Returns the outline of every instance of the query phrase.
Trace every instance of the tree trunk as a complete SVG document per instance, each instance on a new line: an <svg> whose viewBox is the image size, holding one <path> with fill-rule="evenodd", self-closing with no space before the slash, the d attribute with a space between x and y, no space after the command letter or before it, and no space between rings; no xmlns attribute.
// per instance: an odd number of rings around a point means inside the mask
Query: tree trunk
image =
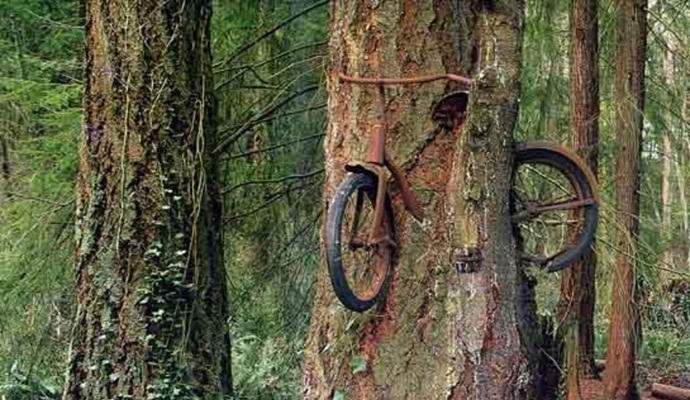
<svg viewBox="0 0 690 400"><path fill-rule="evenodd" d="M672 237L672 232L671 215L672 211L671 194L671 181L673 152L670 133L664 132L662 135L662 171L661 194L662 219L660 236L663 240L664 251L663 251L660 275L662 278L662 284L668 283L669 277L666 269L673 268L673 248L671 243Z"/></svg>
<svg viewBox="0 0 690 400"><path fill-rule="evenodd" d="M674 132L675 125L672 121L673 117L670 112L666 112L667 123L662 135L662 169L661 198L662 216L660 237L663 241L664 249L662 257L662 269L659 271L662 278L662 284L666 285L671 278L667 269L673 268L674 260L674 252L678 250L673 248L672 243L672 200L671 193L672 167L674 158L672 144L672 139ZM677 47L674 37L665 29L662 34L668 47L665 52L663 60L663 71L666 83L670 89L676 86L675 74L674 57Z"/></svg>
<svg viewBox="0 0 690 400"><path fill-rule="evenodd" d="M571 126L575 149L596 176L598 167L599 80L598 67L598 35L597 0L572 0L570 17L571 51L570 57L571 115ZM594 331L595 279L596 257L594 251L589 251L576 263L564 271L561 286L561 295L558 308L562 331L561 336L564 340L564 350L566 373L566 385L567 399L571 400L580 399L579 380L596 376L594 364Z"/></svg>
<svg viewBox="0 0 690 400"><path fill-rule="evenodd" d="M210 47L210 0L181 1L123 0L114 2L87 0L85 119L80 151L80 171L77 187L78 222L77 279L78 305L64 399L146 398L157 399L219 398L230 393L230 368L227 291L222 257L221 214L217 166L210 154L216 140L213 111Z"/></svg>
<svg viewBox="0 0 690 400"><path fill-rule="evenodd" d="M684 152L680 150L679 155L679 160L676 165L676 178L678 186L680 209L682 217L682 239L679 251L679 255L678 259L681 266L684 266L686 270L690 268L690 217L688 207L688 203L686 195L686 180L685 176L688 170L686 166L687 164L688 155Z"/></svg>
<svg viewBox="0 0 690 400"><path fill-rule="evenodd" d="M472 92L465 128L449 131L433 128L428 116L441 95L455 87L450 82L387 89L389 127L388 152L403 166L424 207L427 218L421 225L403 210L398 189L392 188L398 250L388 295L376 309L361 315L348 312L338 305L323 265L317 284L311 325L305 353L304 396L308 399L328 399L343 394L349 399L529 399L534 385L528 361L535 329L531 288L516 266L514 241L509 217L508 196L511 178L512 133L517 113L522 40L523 6L522 1L441 2L428 0L371 1L332 1L331 68L329 72L329 122L325 151L327 173L324 198L326 207L343 175L345 162L363 158L368 136L379 118L374 99L376 89L338 82L338 71L352 75L397 77L446 72L475 75L478 79ZM483 256L475 273L462 273L453 266L454 255L465 250L476 250Z"/></svg>
<svg viewBox="0 0 690 400"><path fill-rule="evenodd" d="M7 138L6 138L5 134L0 134L0 155L1 159L0 164L0 168L2 171L2 178L4 182L4 186L3 190L6 194L8 198L12 196L10 195L11 189L11 171L9 155L9 147Z"/></svg>
<svg viewBox="0 0 690 400"><path fill-rule="evenodd" d="M690 158L690 140L685 140L684 146L686 151L681 151L682 156L680 163L680 167L677 172L679 187L681 207L683 218L683 233L685 244L685 249L684 258L686 259L685 266L686 269L690 270L690 212L686 195L686 189L685 179L687 172L687 163ZM684 120L686 121L690 120L690 90L689 88L685 94L682 115ZM690 76L687 72L685 76Z"/></svg>
<svg viewBox="0 0 690 400"><path fill-rule="evenodd" d="M635 378L635 361L638 341L641 337L641 331L635 293L635 273L637 257L639 218L640 163L644 101L644 75L646 40L646 0L617 0L616 41L615 59L616 65L614 92L615 115L614 126L618 148L615 166L615 189L616 205L615 224L617 228L616 253L612 291L612 305L605 377L604 382L608 399L625 400L639 398Z"/></svg>

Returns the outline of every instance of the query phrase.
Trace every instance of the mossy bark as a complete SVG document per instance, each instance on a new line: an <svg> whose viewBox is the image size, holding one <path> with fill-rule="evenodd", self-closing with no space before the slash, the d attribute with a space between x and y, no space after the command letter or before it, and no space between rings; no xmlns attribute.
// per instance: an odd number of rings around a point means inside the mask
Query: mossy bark
<svg viewBox="0 0 690 400"><path fill-rule="evenodd" d="M570 90L571 128L575 148L596 176L598 168L599 106L598 38L597 0L572 0L570 14ZM589 250L581 259L563 272L558 310L558 319L561 331L559 337L563 338L566 391L567 399L572 400L580 399L580 378L591 378L597 376L594 361L594 319L596 254Z"/></svg>
<svg viewBox="0 0 690 400"><path fill-rule="evenodd" d="M605 377L606 399L619 400L634 400L639 398L635 380L637 347L641 336L641 329L635 287L639 226L640 196L640 169L644 100L644 81L647 22L647 0L616 0L616 34L614 102L615 115L614 124L616 135L617 150L615 168L616 230L616 254L612 290L612 300Z"/></svg>
<svg viewBox="0 0 690 400"><path fill-rule="evenodd" d="M318 279L311 325L305 354L304 395L306 399L328 399L341 392L349 399L520 399L531 397L534 385L528 361L534 348L528 337L536 332L531 288L515 262L515 243L509 217L508 194L511 180L512 134L518 107L523 11L522 1L347 1L333 1L331 9L331 66L328 74L329 122L325 145L327 173L324 200L326 208L338 183L343 179L345 162L363 158L370 133L379 116L375 101L376 89L338 82L339 71L352 75L397 77L446 72L475 76L477 81L472 90L468 118L463 128L450 132L434 126L429 118L433 106L443 94L454 89L454 83L439 82L418 86L387 88L387 103L389 124L388 151L401 164L424 206L427 219L420 224L403 210L398 189L392 186L398 251L388 295L379 307L362 315L348 312L336 302L324 265ZM453 264L457 254L475 248L483 255L477 273L461 273Z"/></svg>
<svg viewBox="0 0 690 400"><path fill-rule="evenodd" d="M129 0L107 1L91 0L86 2L86 45L85 112L80 151L80 170L77 187L77 308L64 399L112 399L141 398L156 399L222 398L230 392L230 368L227 291L222 257L221 216L217 164L209 154L216 140L209 36L211 9L210 0L133 1Z"/></svg>

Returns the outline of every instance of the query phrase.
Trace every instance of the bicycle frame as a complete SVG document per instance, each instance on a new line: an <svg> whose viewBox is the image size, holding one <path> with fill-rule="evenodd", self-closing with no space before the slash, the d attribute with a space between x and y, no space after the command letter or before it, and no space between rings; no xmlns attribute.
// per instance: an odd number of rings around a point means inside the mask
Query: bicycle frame
<svg viewBox="0 0 690 400"><path fill-rule="evenodd" d="M377 177L377 192L375 201L374 222L369 238L369 243L376 243L386 239L382 237L381 232L386 198L388 177L386 173L386 168L399 186L404 206L413 217L422 223L424 217L423 210L403 172L391 159L385 150L386 134L388 127L385 106L385 94L384 83L378 83L378 104L382 114L380 122L369 138L366 160L350 162L346 165L345 169L350 172L365 172Z"/></svg>
<svg viewBox="0 0 690 400"><path fill-rule="evenodd" d="M371 78L353 77L340 73L339 80L346 82L360 84L377 85L378 91L378 106L381 112L381 120L379 125L370 136L368 145L367 156L363 162L349 162L344 169L351 172L363 172L371 174L377 177L377 194L375 202L374 224L369 239L371 243L377 243L383 239L380 234L383 219L388 178L386 174L387 168L399 186L404 206L409 213L421 223L424 218L423 210L403 172L392 160L385 150L386 134L388 128L385 101L385 85L400 85L426 83L438 80L454 81L466 86L472 85L473 80L456 74L443 74L402 78Z"/></svg>

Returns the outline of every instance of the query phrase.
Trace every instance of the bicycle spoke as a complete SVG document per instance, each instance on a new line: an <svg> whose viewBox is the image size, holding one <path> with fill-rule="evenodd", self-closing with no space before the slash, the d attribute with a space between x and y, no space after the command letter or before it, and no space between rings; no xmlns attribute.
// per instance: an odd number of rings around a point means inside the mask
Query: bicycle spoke
<svg viewBox="0 0 690 400"><path fill-rule="evenodd" d="M364 198L362 190L358 190L356 196L356 200L354 212L351 229L350 236L351 238L355 238L357 235L358 227L359 229L360 214L363 207Z"/></svg>
<svg viewBox="0 0 690 400"><path fill-rule="evenodd" d="M540 177L545 181L550 183L563 193L567 195L570 191L567 186L550 176L545 173L534 166L530 165L525 165L524 168L532 172Z"/></svg>
<svg viewBox="0 0 690 400"><path fill-rule="evenodd" d="M586 207L595 203L594 199L586 199L580 200L571 198L571 199L565 201L549 203L530 207L528 206L526 210L517 213L511 217L514 222L522 221L527 219L531 219L541 214L548 212L566 210L571 210Z"/></svg>

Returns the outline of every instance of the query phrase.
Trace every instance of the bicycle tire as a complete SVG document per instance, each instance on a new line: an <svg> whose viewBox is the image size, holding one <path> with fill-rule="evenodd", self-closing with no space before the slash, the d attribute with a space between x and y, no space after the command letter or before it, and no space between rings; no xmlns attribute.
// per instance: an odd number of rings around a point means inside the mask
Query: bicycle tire
<svg viewBox="0 0 690 400"><path fill-rule="evenodd" d="M593 203L582 207L584 220L582 227L573 244L551 258L541 266L550 272L557 272L567 267L588 251L594 239L598 220L598 204L596 190L596 181L589 170L585 170L586 166L583 161L576 158L576 156L567 154L556 146L548 143L533 142L520 144L515 148L513 172L522 164L542 164L556 169L566 177L580 199L594 199Z"/></svg>
<svg viewBox="0 0 690 400"><path fill-rule="evenodd" d="M358 312L365 311L381 300L385 294L390 281L392 258L393 249L386 245L379 245L388 247L386 255L381 256L377 255L376 263L383 262L383 274L371 289L371 296L362 297L355 293L348 282L343 264L341 232L346 207L353 196L360 190L364 190L373 206L376 197L377 183L377 178L367 173L349 173L336 190L328 211L326 226L326 252L328 268L331 282L336 295L340 301L346 308ZM393 238L393 223L392 212L388 196L386 196L384 216L384 226L390 238Z"/></svg>

